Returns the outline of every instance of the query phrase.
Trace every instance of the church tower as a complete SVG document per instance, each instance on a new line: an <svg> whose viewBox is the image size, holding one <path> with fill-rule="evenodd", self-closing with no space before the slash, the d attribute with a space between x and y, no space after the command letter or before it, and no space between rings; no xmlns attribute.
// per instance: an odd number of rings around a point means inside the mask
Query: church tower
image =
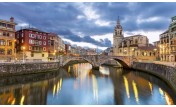
<svg viewBox="0 0 176 107"><path fill-rule="evenodd" d="M119 49L118 51L119 46L121 43L124 37L122 31L123 33L123 29L121 25L120 26L120 21L119 16L117 22L117 23L114 30L113 37L113 55L115 56L119 55L118 54Z"/></svg>

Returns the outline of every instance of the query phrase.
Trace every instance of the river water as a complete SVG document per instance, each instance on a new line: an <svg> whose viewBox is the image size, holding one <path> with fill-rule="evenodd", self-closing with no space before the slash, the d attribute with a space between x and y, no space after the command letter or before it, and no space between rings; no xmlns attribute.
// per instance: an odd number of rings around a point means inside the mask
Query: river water
<svg viewBox="0 0 176 107"><path fill-rule="evenodd" d="M37 74L22 76L17 76L2 78L0 80L0 104L19 104L23 105L30 104L39 104L56 105L63 104L61 105L70 104L77 104L75 105L84 104L89 104L94 105L98 104L105 105L123 104L130 105L146 105L150 104L155 105L155 104L164 105L170 105L176 104L176 94L172 90L165 82L154 76L138 71L126 70L119 68L105 66L101 66L99 71L97 70L91 70L92 66L88 63L81 63L79 64L75 64L62 68L58 71L49 73Z"/></svg>

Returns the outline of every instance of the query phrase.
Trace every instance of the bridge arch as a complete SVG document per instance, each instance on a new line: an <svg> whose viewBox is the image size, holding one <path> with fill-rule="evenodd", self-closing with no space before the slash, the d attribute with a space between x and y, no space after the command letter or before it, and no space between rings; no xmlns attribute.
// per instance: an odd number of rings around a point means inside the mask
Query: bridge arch
<svg viewBox="0 0 176 107"><path fill-rule="evenodd" d="M109 58L103 59L100 63L100 65L104 64L105 62L112 59L116 61L121 64L121 66L125 68L129 68L130 64L129 66L129 62L128 62L123 58L111 57L107 57Z"/></svg>
<svg viewBox="0 0 176 107"><path fill-rule="evenodd" d="M83 60L89 63L93 66L93 63L89 60L83 57L71 57L67 59L63 62L62 66L64 66L68 64L68 63L72 61L76 61Z"/></svg>

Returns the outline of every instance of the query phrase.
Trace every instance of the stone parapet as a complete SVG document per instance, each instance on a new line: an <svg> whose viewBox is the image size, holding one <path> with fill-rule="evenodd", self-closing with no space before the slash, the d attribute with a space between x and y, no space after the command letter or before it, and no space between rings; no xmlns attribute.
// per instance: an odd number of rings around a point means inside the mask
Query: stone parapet
<svg viewBox="0 0 176 107"><path fill-rule="evenodd" d="M133 62L132 68L135 69L144 71L148 73L150 73L157 76L165 81L166 83L172 87L175 92L176 92L176 68L174 67L164 65L152 63L142 62Z"/></svg>

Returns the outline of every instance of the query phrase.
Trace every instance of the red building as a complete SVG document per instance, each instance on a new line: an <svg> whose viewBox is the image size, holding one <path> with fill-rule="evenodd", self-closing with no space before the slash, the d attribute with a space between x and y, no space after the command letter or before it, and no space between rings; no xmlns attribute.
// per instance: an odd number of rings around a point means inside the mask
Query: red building
<svg viewBox="0 0 176 107"><path fill-rule="evenodd" d="M21 56L25 54L25 60L28 61L47 61L48 59L48 37L49 33L45 32L35 28L23 28L25 29L18 30L15 35L16 41L17 39L16 45L17 53L19 53L19 57L19 59L23 59L23 57L20 57Z"/></svg>

